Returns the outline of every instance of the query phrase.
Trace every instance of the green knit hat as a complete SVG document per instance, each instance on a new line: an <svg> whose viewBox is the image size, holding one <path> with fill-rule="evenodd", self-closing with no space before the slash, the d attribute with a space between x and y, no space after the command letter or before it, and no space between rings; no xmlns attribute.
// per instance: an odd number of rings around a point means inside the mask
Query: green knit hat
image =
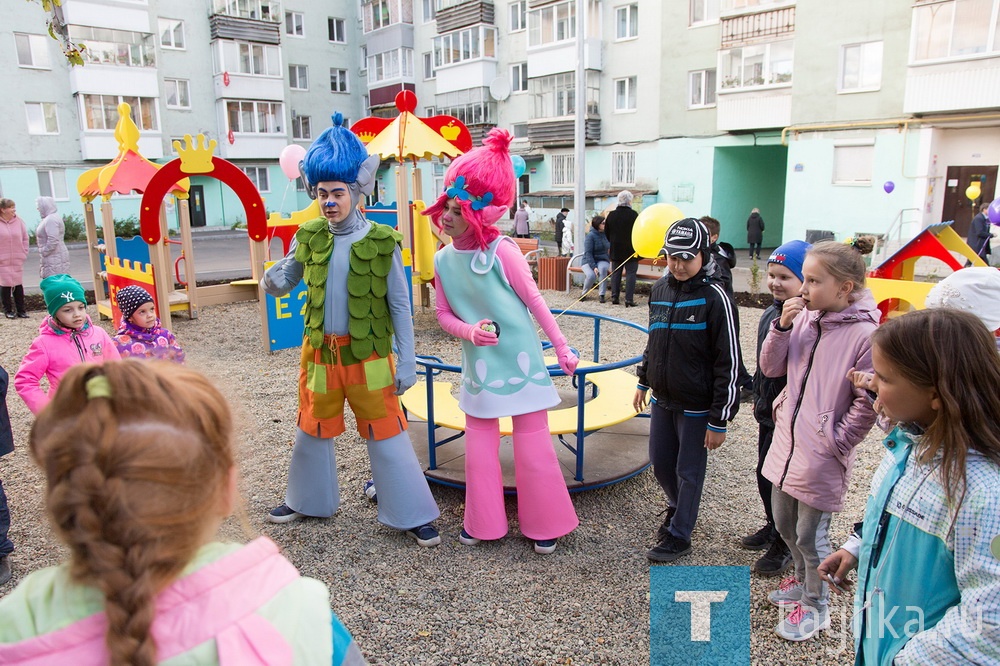
<svg viewBox="0 0 1000 666"><path fill-rule="evenodd" d="M63 306L76 300L86 304L86 297L84 289L78 281L69 275L65 274L58 274L44 278L39 285L42 290L48 313L53 316Z"/></svg>

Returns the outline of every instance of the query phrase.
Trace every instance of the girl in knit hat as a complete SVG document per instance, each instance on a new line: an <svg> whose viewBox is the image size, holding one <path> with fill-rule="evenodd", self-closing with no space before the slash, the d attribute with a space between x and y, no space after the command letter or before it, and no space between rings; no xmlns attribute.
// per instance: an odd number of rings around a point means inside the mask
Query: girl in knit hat
<svg viewBox="0 0 1000 666"><path fill-rule="evenodd" d="M459 403L466 416L466 508L460 542L467 545L503 537L508 529L499 456L499 416L512 416L519 524L523 535L533 540L536 553L547 554L555 551L557 539L577 528L578 520L557 461L547 420L547 410L560 402L544 361L534 318L552 342L561 369L570 376L579 364L535 285L530 270L515 242L501 234L495 223L507 212L514 199L516 182L508 150L511 134L494 128L479 147L454 160L445 175L445 190L425 214L454 241L435 255L436 312L441 328L462 340L462 381Z"/></svg>
<svg viewBox="0 0 1000 666"><path fill-rule="evenodd" d="M49 316L42 321L38 336L32 343L15 376L14 384L16 390L33 414L38 414L48 403L55 392L62 377L71 366L83 362L102 363L107 360L118 360L120 355L112 339L104 329L94 325L87 314L85 292L78 281L65 273L44 278L40 283ZM42 390L40 382L43 377L48 379L49 393Z"/></svg>
<svg viewBox="0 0 1000 666"><path fill-rule="evenodd" d="M130 285L118 290L115 297L121 316L121 324L114 338L115 345L121 357L151 358L183 363L185 354L172 333L161 325L156 313L154 300L146 290L136 285Z"/></svg>

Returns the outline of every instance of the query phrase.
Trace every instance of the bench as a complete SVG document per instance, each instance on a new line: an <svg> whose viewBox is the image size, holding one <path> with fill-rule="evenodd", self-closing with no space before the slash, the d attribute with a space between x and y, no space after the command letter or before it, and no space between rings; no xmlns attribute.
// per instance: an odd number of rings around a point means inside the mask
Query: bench
<svg viewBox="0 0 1000 666"><path fill-rule="evenodd" d="M541 252L538 238L512 238L517 244L528 264L532 266L536 265Z"/></svg>
<svg viewBox="0 0 1000 666"><path fill-rule="evenodd" d="M665 260L659 259L657 260L645 258L640 258L636 276L637 280L656 282L666 271L666 264ZM583 253L572 256L568 266L566 280L566 291L568 292L572 285L572 275L575 273L583 275L582 265Z"/></svg>

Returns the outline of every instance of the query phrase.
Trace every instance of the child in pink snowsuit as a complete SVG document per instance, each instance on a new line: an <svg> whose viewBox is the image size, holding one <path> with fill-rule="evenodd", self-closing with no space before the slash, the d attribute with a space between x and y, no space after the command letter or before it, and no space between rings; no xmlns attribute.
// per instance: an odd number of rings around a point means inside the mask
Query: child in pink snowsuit
<svg viewBox="0 0 1000 666"><path fill-rule="evenodd" d="M467 545L503 537L508 531L499 458L499 416L512 416L515 470L520 528L526 537L535 541L534 550L544 555L555 551L557 539L571 532L579 523L554 452L546 411L560 402L544 362L534 318L552 342L561 370L572 375L579 363L537 289L528 266L515 242L501 235L494 223L507 212L514 199L516 182L508 150L511 134L494 128L484 140L484 145L456 159L445 174L445 192L425 212L453 242L435 255L436 314L443 330L462 339L462 379L459 403L466 416L466 509L460 541Z"/></svg>

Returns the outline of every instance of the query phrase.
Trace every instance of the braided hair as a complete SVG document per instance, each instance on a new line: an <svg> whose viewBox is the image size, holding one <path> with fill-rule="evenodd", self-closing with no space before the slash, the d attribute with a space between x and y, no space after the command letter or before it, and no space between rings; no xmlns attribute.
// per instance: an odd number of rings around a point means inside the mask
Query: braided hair
<svg viewBox="0 0 1000 666"><path fill-rule="evenodd" d="M106 640L112 664L157 664L157 649L151 632L156 594L177 577L228 511L228 478L234 466L231 414L224 398L203 375L175 364L126 360L104 365L80 364L67 371L54 398L34 423L29 440L32 455L47 477L47 511L56 532L71 550L70 574L75 583L94 586L103 593L108 626Z"/></svg>
<svg viewBox="0 0 1000 666"><path fill-rule="evenodd" d="M874 247L874 236L859 236L843 242L832 240L824 240L816 243L808 250L807 255L819 261L823 266L837 281L842 283L849 281L853 283L852 298L865 288L865 277L868 270L863 256L870 254Z"/></svg>

